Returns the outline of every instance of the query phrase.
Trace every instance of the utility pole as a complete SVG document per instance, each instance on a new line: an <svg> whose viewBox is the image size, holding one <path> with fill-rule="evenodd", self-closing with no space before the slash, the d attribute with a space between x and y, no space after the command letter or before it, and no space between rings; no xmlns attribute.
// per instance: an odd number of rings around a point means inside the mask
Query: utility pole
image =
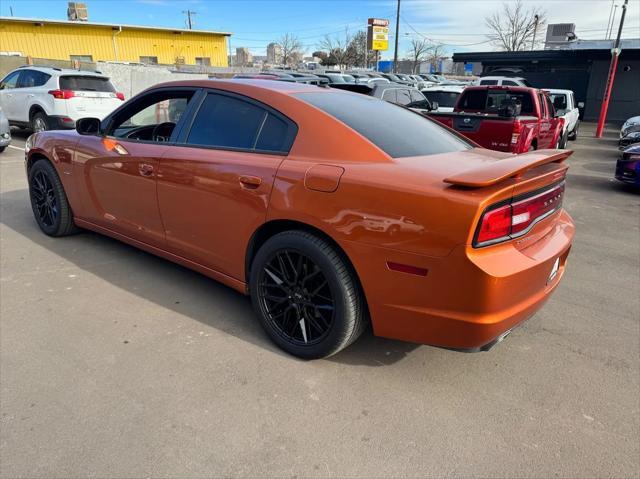
<svg viewBox="0 0 640 479"><path fill-rule="evenodd" d="M538 29L539 16L540 15L536 14L534 16L534 25L532 42L531 47L532 52L534 49L536 39L537 27Z"/></svg>
<svg viewBox="0 0 640 479"><path fill-rule="evenodd" d="M397 0L397 8L396 23L395 42L394 55L393 72L395 73L397 72L398 50L399 31L400 11L400 6L401 0Z"/></svg>
<svg viewBox="0 0 640 479"><path fill-rule="evenodd" d="M188 29L191 30L192 28L193 23L192 20L192 15L195 15L197 12L189 10L185 11L182 11L182 13L187 15L187 21Z"/></svg>
<svg viewBox="0 0 640 479"><path fill-rule="evenodd" d="M601 138L607 114L611 94L614 82L618 62L618 58L620 54L620 50L619 46L628 4L628 0L625 0L622 8L622 12L617 37L612 52L612 56L607 81L605 87L599 119L596 132L596 137Z"/></svg>

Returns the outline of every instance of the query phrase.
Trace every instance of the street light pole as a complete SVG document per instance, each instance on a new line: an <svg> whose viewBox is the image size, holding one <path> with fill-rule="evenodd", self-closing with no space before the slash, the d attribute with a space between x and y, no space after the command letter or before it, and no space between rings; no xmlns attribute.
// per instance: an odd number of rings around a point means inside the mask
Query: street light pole
<svg viewBox="0 0 640 479"><path fill-rule="evenodd" d="M539 20L539 15L537 14L535 15L534 16L534 25L532 42L531 47L532 52L534 49L536 38L537 31Z"/></svg>
<svg viewBox="0 0 640 479"><path fill-rule="evenodd" d="M603 97L599 119L596 132L596 137L601 139L607 114L611 94L617 68L618 60L620 53L620 48L619 48L622 31L627 10L628 0L625 0L622 10L622 12L617 36L612 53L612 57L607 80Z"/></svg>
<svg viewBox="0 0 640 479"><path fill-rule="evenodd" d="M397 8L396 23L395 42L394 55L393 72L395 73L397 72L398 50L399 30L400 10L400 6L401 0L397 0Z"/></svg>

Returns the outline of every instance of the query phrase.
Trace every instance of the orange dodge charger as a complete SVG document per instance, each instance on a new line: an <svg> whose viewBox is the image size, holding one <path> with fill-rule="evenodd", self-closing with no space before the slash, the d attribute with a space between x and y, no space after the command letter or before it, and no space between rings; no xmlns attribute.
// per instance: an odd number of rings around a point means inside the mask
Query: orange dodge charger
<svg viewBox="0 0 640 479"><path fill-rule="evenodd" d="M44 234L62 237L83 228L108 235L205 274L250 296L259 320L270 338L285 351L303 358L320 358L334 354L355 341L370 321L375 335L462 350L486 350L541 308L561 279L574 234L574 224L562 206L569 151L545 150L519 155L486 150L416 112L367 96L301 84L262 80L166 82L137 95L101 121L92 117L78 120L76 130L34 133L27 141L26 164L33 213Z"/></svg>

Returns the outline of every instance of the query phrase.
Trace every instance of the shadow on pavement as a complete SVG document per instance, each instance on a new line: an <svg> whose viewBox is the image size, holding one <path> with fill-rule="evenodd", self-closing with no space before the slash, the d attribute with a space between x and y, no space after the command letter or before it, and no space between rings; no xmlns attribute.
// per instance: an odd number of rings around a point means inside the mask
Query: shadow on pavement
<svg viewBox="0 0 640 479"><path fill-rule="evenodd" d="M0 199L2 206L1 222L12 230L88 272L120 288L167 309L189 317L204 324L280 355L291 357L272 344L258 323L248 298L221 284L198 273L108 237L86 231L77 235L61 238L51 238L41 232L33 219L26 188L2 193ZM328 360L334 362L354 365L377 366L392 364L401 360L420 345L374 337L370 327L355 344Z"/></svg>

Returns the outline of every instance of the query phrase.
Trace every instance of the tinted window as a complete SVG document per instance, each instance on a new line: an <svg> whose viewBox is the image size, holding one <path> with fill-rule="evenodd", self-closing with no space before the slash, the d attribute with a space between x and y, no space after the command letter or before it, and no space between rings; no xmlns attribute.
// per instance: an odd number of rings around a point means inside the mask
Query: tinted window
<svg viewBox="0 0 640 479"><path fill-rule="evenodd" d="M382 99L389 102L396 103L397 99L397 94L396 96L397 89L388 89L383 91Z"/></svg>
<svg viewBox="0 0 640 479"><path fill-rule="evenodd" d="M515 82L511 80L503 80L502 85L509 86L517 86L519 85Z"/></svg>
<svg viewBox="0 0 640 479"><path fill-rule="evenodd" d="M547 112L549 117L553 117L555 114L555 109L547 95L544 96L545 99Z"/></svg>
<svg viewBox="0 0 640 479"><path fill-rule="evenodd" d="M418 91L414 90L410 92L412 102L418 102L423 101L425 100L425 96L421 93Z"/></svg>
<svg viewBox="0 0 640 479"><path fill-rule="evenodd" d="M294 96L322 110L345 124L369 140L392 157L404 157L445 153L470 149L471 145L435 122L404 108L367 96L334 91L317 93L299 93Z"/></svg>
<svg viewBox="0 0 640 479"><path fill-rule="evenodd" d="M431 102L437 102L439 106L444 107L454 107L458 97L460 93L450 92L426 91L425 90L424 94L429 100Z"/></svg>
<svg viewBox="0 0 640 479"><path fill-rule="evenodd" d="M465 111L475 110L493 113L497 112L503 105L507 101L514 101L521 104L521 114L532 114L534 110L530 94L525 92L513 92L505 90L497 90L467 90L462 94L462 98L458 108Z"/></svg>
<svg viewBox="0 0 640 479"><path fill-rule="evenodd" d="M410 91L401 89L397 91L397 103L404 106L409 104L411 101Z"/></svg>
<svg viewBox="0 0 640 479"><path fill-rule="evenodd" d="M44 85L49 79L51 75L40 71L32 70L24 70L20 76L17 87L20 88L25 88L36 87Z"/></svg>
<svg viewBox="0 0 640 479"><path fill-rule="evenodd" d="M288 134L289 128L287 123L274 115L269 113L263 125L254 149L275 152L283 152L289 150L291 141Z"/></svg>
<svg viewBox="0 0 640 479"><path fill-rule="evenodd" d="M480 83L480 85L497 85L498 83L498 81L496 80L481 80Z"/></svg>
<svg viewBox="0 0 640 479"><path fill-rule="evenodd" d="M115 88L111 83L108 78L85 75L79 76L61 76L59 80L60 84L60 89L64 90L83 91L116 92Z"/></svg>
<svg viewBox="0 0 640 479"><path fill-rule="evenodd" d="M16 88L19 75L22 72L18 71L12 73L6 77L4 79L0 85L0 89L11 89Z"/></svg>

